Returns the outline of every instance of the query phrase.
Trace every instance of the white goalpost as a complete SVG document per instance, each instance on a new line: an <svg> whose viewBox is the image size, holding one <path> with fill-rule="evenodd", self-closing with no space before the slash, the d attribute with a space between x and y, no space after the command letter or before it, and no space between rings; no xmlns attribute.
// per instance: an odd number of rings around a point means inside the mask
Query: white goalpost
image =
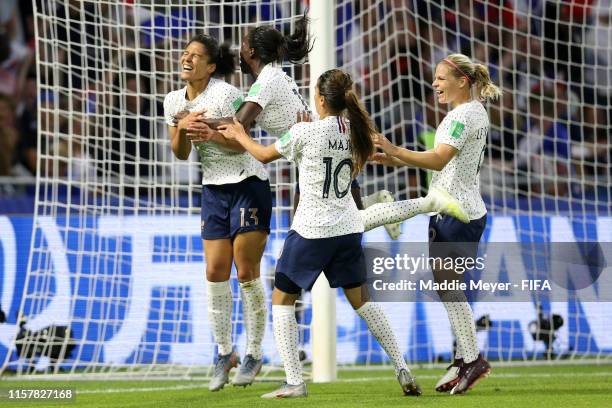
<svg viewBox="0 0 612 408"><path fill-rule="evenodd" d="M313 356L312 365L312 381L317 382L327 382L335 380L337 375L336 350L336 291L331 289L325 276L321 273L312 290L312 352ZM335 45L334 20L334 11L333 2L327 1L312 1L309 13L311 20L312 33L315 41L310 60L310 82L311 107L315 107L314 98L317 77L327 70L335 67L334 49Z"/></svg>
<svg viewBox="0 0 612 408"><path fill-rule="evenodd" d="M2 272L3 291L9 281L20 297L0 340L3 370L19 375L48 374L58 378L208 378L216 352L206 312L205 262L200 234L200 169L194 153L188 161L177 161L170 150L162 104L165 94L184 86L178 75L180 52L194 33L207 32L238 51L245 29L267 23L288 34L308 6L315 46L305 65L282 64L304 95L313 96L317 77L328 68L339 67L351 73L361 96L380 131L397 144L420 151L432 147L434 131L447 109L434 102L431 84L436 62L451 52L461 52L486 65L505 93L500 102L487 104L492 125L480 175L489 218L483 242L612 242L611 181L609 155L600 148L609 144L610 108L604 78L611 73L601 61L606 48L593 39L580 60L564 61L564 50L578 45L573 38L548 38L565 30L588 41L596 18L558 21L547 7L513 0L500 7L479 1L287 0L210 1L206 0L44 0L34 2L37 52L38 110L38 174L28 264L22 280ZM611 307L594 288L595 303L571 296L561 303L538 298L520 303L489 302L472 304L476 319L487 318L491 324L479 327L478 337L482 352L492 361L517 363L612 362ZM302 357L313 382L335 381L338 368L388 368L388 359L339 290L332 290L322 275L311 293L303 293L296 307ZM389 316L406 360L412 365L446 364L452 355L453 339L443 306L434 302L381 303ZM275 264L292 219L295 167L282 160L267 165L273 196L272 229L261 265L267 299L270 303ZM385 168L368 164L359 179L363 196L385 188L401 199L425 195L430 174L410 168ZM428 219L424 216L405 221L399 243L391 242L382 228L366 233L363 241L385 243L392 252L404 245L427 241ZM238 352L244 352L246 337L237 280L232 271L233 311L233 340ZM282 363L275 348L270 315L264 341L264 377L276 376ZM253 80L237 71L225 79L246 93ZM539 330L557 314L564 322L544 342ZM267 145L275 140L258 128L253 131ZM541 55L552 46L556 53Z"/></svg>

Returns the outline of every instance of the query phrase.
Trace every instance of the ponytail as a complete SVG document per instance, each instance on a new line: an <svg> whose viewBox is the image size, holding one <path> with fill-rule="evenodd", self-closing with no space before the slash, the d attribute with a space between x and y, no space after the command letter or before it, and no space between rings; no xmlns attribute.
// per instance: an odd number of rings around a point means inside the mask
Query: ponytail
<svg viewBox="0 0 612 408"><path fill-rule="evenodd" d="M502 91L499 87L492 83L489 72L486 66L477 63L473 64L474 68L474 84L476 88L477 92L479 98L484 100L489 99L496 100L502 95Z"/></svg>
<svg viewBox="0 0 612 408"><path fill-rule="evenodd" d="M483 64L474 63L466 56L462 54L452 54L440 61L449 65L453 70L454 75L458 78L462 77L466 78L470 86L474 86L476 90L476 94L478 98L483 100L490 99L496 100L502 93L501 89L492 83L488 69Z"/></svg>
<svg viewBox="0 0 612 408"><path fill-rule="evenodd" d="M359 173L365 164L369 156L373 154L374 148L371 136L376 133L376 129L369 115L361 103L352 89L353 83L351 75L338 69L333 69L325 72L320 76L317 82L317 87L319 91L319 95L323 96L328 107L331 112L340 115L346 108L348 117L350 124L350 137L352 149L354 167L353 178Z"/></svg>
<svg viewBox="0 0 612 408"><path fill-rule="evenodd" d="M197 34L191 39L187 45L191 44L193 42L198 42L204 45L205 48L208 55L208 63L217 65L213 74L214 75L225 75L230 74L235 71L236 58L235 54L231 51L230 45L227 43L219 44L216 38L205 34Z"/></svg>
<svg viewBox="0 0 612 408"><path fill-rule="evenodd" d="M371 136L377 132L375 127L369 115L351 88L345 94L345 102L347 111L347 115L350 123L350 137L353 155L353 160L355 167L353 177L357 176L369 158L374 152L374 147Z"/></svg>
<svg viewBox="0 0 612 408"><path fill-rule="evenodd" d="M305 11L303 16L295 24L295 31L291 34L284 37L282 46L283 48L282 54L287 56L287 59L294 64L302 63L312 49L313 47L308 30L310 20L307 16L307 11Z"/></svg>
<svg viewBox="0 0 612 408"><path fill-rule="evenodd" d="M257 27L250 32L248 37L249 47L255 50L254 56L260 60L264 65L273 62L280 62L286 57L291 63L298 64L302 63L312 49L312 42L308 31L309 21L306 11L303 16L295 23L295 30L291 35L284 36L272 26L261 26Z"/></svg>

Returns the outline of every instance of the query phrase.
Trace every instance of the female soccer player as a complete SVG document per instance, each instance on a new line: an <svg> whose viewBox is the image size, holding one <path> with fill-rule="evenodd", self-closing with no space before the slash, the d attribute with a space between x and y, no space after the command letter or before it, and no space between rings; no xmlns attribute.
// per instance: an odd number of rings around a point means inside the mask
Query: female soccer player
<svg viewBox="0 0 612 408"><path fill-rule="evenodd" d="M294 80L284 72L279 63L286 59L297 65L305 59L312 48L308 30L309 19L305 15L295 23L295 30L292 34L285 36L272 26L260 26L250 31L243 37L240 50L240 69L245 74L250 74L255 80L241 106L235 116L247 131L256 123L270 135L278 138L287 132L297 121L297 117L300 112L310 112L309 104L302 97ZM395 200L391 193L383 190L361 199L359 183L354 179L350 190L360 210L378 202L391 202ZM387 223L386 230L393 239L397 239L401 232L399 223ZM221 121L206 120L212 128L216 128ZM299 183L296 187L295 204L299 201ZM377 222L377 226L384 225Z"/></svg>
<svg viewBox="0 0 612 408"><path fill-rule="evenodd" d="M349 75L335 68L324 73L317 80L315 103L320 120L315 122L302 122L295 125L273 144L266 146L258 144L248 135L237 120L234 125L223 125L218 128L225 137L236 140L257 159L265 163L284 157L298 165L302 196L276 268L273 296L273 322L276 344L284 364L287 380L278 390L261 396L267 398L306 397L307 393L298 354L298 334L295 313L295 302L302 289L310 290L322 270L333 288L342 287L350 304L365 321L394 364L397 377L405 394L420 395L420 389L407 367L387 318L378 304L362 299L362 287L366 280L365 261L360 239L364 230L359 210L349 193L352 180L359 172L373 151L371 135L374 131L373 123L352 90L352 81ZM351 127L341 114L346 110Z"/></svg>
<svg viewBox="0 0 612 408"><path fill-rule="evenodd" d="M259 274L259 267L269 231L271 212L271 194L267 173L263 165L246 152L232 152L232 144L219 134L212 133L199 121L204 111L209 118L220 118L234 115L242 100L241 92L227 83L212 76L233 73L236 59L227 45L219 45L216 39L207 35L195 35L187 45L181 57L181 77L187 84L184 88L168 93L163 104L173 151L177 158L185 160L189 157L193 143L200 157L202 173L202 200L201 227L206 263L208 314L219 355L209 387L213 392L221 389L228 381L229 370L238 364L238 354L233 350L231 329L232 295L229 281L232 263L235 262L244 308L244 315L247 337L246 357L233 381L234 385L249 385L262 366L262 343L267 315L264 290ZM182 111L192 112L176 123L175 115Z"/></svg>
<svg viewBox="0 0 612 408"><path fill-rule="evenodd" d="M485 227L487 210L480 194L478 173L483 162L490 119L481 101L498 98L502 91L492 83L487 67L473 63L463 54L451 54L437 65L433 87L440 103L450 104L452 109L436 129L434 149L424 152L416 152L393 145L381 135L376 136L374 142L376 147L383 151L374 156L376 161L383 164L398 166L409 165L434 170L431 186L443 188L462 202L470 221L467 226L450 217L432 217L429 224L430 256L440 248L433 243L464 243L450 249L445 247L446 255L451 251L466 257L476 257L477 247ZM452 395L466 392L482 377L488 375L490 367L479 351L472 311L464 293L448 291L439 294L448 312L451 326L457 340L457 348L454 361L436 387L437 391L450 391ZM440 281L457 279L458 275L451 271L434 270L434 277Z"/></svg>

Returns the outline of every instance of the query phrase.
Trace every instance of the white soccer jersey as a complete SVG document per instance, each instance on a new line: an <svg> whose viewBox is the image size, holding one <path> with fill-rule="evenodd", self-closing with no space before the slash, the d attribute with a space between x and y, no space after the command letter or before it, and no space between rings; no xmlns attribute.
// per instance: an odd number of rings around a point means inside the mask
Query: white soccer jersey
<svg viewBox="0 0 612 408"><path fill-rule="evenodd" d="M203 185L211 184L216 185L235 183L239 182L251 176L256 176L264 181L268 178L267 173L263 165L247 152L239 153L225 148L213 142L194 143L199 155L201 164ZM191 111L207 110L206 117L214 119L234 116L243 101L241 92L233 86L221 80L211 78L205 90L192 101L186 100L186 88L168 93L164 101L164 112L166 121L169 126L176 126L173 122L174 114L186 110Z"/></svg>
<svg viewBox="0 0 612 408"><path fill-rule="evenodd" d="M251 87L244 101L257 103L263 108L256 120L257 124L270 135L274 137L279 137L289 130L296 122L297 113L301 111L310 111L309 105L302 97L294 80L285 73L277 64L272 63L266 65L259 74L256 81Z"/></svg>
<svg viewBox="0 0 612 408"><path fill-rule="evenodd" d="M300 198L291 228L303 237L310 239L331 237L363 232L364 228L358 210L351 194L352 171L353 167L349 130L346 122L342 117L331 116L319 121L298 123L276 141L275 146L279 153L288 160L297 164L299 172Z"/></svg>
<svg viewBox="0 0 612 408"><path fill-rule="evenodd" d="M478 219L485 215L487 211L483 200L480 194L479 179L479 171L484 157L489 126L489 120L487 112L481 102L475 100L460 105L449 112L437 128L435 136L435 147L441 143L450 145L459 150L450 162L439 172L434 171L431 184L445 189L462 203L470 219Z"/></svg>

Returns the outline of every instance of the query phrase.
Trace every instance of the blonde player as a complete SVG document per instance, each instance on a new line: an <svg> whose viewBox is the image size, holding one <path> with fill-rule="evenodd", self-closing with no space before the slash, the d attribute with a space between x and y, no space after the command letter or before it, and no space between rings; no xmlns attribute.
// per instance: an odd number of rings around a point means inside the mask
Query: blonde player
<svg viewBox="0 0 612 408"><path fill-rule="evenodd" d="M465 257L475 257L479 241L485 228L487 211L479 190L479 170L484 158L490 119L481 101L498 98L502 91L491 82L487 67L473 63L463 54L451 54L437 65L433 87L440 103L449 103L452 109L441 122L436 131L434 149L424 152L411 151L394 145L381 135L375 137L375 146L383 151L374 156L375 160L382 164L397 166L409 165L434 170L431 187L444 189L461 202L469 217L469 224L465 225L448 216L435 216L430 219L429 229L430 245L430 256L446 256L450 253ZM446 373L436 386L436 390L458 394L466 392L481 378L489 374L490 366L479 351L472 311L464 293L460 291L446 291L439 294L447 310L452 329L457 340L457 351L453 362ZM462 276L451 271L434 270L434 276L438 281L455 280ZM439 242L457 243L440 250Z"/></svg>
<svg viewBox="0 0 612 408"><path fill-rule="evenodd" d="M201 227L206 263L208 316L219 354L209 388L213 391L220 390L227 383L230 369L238 365L238 354L233 350L231 318L233 299L229 281L232 263L235 263L244 307L244 317L247 336L246 355L240 370L233 380L236 385L249 385L262 366L262 343L267 315L264 290L259 274L259 266L269 232L272 202L267 173L262 164L245 152L234 152L235 147L218 133L213 132L200 122L204 111L209 118L220 118L234 115L243 100L240 90L212 76L232 73L235 68L235 57L227 45L220 46L215 38L207 35L195 35L187 45L181 57L181 79L186 80L186 86L167 95L164 102L165 117L169 128L172 149L177 158L185 160L189 157L193 143L200 157L202 173L202 198ZM192 112L180 120L176 120L177 113L183 111Z"/></svg>

